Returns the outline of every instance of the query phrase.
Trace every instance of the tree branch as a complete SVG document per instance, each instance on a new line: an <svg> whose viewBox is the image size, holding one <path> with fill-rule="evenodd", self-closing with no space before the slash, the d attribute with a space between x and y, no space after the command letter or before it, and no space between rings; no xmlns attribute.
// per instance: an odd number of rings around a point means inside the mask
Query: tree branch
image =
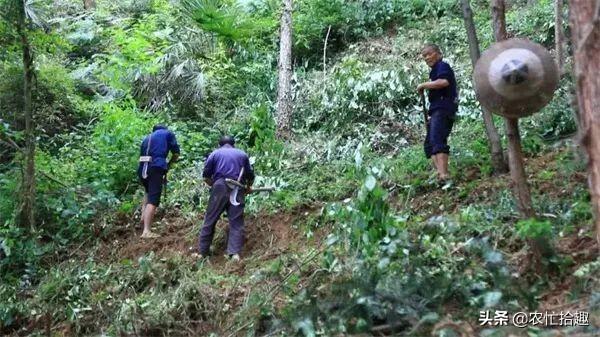
<svg viewBox="0 0 600 337"><path fill-rule="evenodd" d="M36 168L36 172L37 171L45 177L54 182L66 188L72 187L65 183L53 177L46 172L38 168ZM25 150L18 146L18 144L11 139L7 137L4 138L7 140L0 139L0 142L5 144L24 154L26 153Z"/></svg>
<svg viewBox="0 0 600 337"><path fill-rule="evenodd" d="M20 147L11 139L7 137L6 140L4 140L0 139L0 143L1 142L21 152L24 152L24 150Z"/></svg>

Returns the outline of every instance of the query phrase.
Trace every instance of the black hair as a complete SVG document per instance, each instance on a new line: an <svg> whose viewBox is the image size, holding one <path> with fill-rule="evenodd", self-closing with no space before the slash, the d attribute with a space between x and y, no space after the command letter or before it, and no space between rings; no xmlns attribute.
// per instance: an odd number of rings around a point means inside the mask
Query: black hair
<svg viewBox="0 0 600 337"><path fill-rule="evenodd" d="M167 129L167 127L163 125L159 124L158 124L154 126L152 130L152 132L154 132L161 129Z"/></svg>
<svg viewBox="0 0 600 337"><path fill-rule="evenodd" d="M228 144L232 146L236 145L235 144L235 139L232 137L234 136L225 135L221 137L219 141L219 146L224 146L222 145Z"/></svg>

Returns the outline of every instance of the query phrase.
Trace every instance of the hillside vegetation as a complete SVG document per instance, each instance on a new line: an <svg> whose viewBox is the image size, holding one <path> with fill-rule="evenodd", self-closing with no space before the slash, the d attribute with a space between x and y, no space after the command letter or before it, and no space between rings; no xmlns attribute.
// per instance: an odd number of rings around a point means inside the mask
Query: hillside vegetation
<svg viewBox="0 0 600 337"><path fill-rule="evenodd" d="M472 68L460 6L454 0L296 0L293 14L293 138L284 142L276 138L277 66L280 2L268 0L151 0L95 1L95 7L84 11L82 0L37 1L28 5L40 25L26 27L35 57L33 99L36 145L36 226L31 228L18 224L19 196L23 173L25 129L21 40L10 17L9 0L3 0L0 27L0 289L0 334L10 336L591 336L600 335L600 262L594 237L584 155L576 138L577 125L572 103L571 57L552 102L539 113L521 120L522 145L537 218L521 220L506 175L493 175L485 131L472 83ZM204 161L223 134L230 134L250 156L257 175L255 186L275 186L276 192L252 195L246 202L246 242L240 263L224 259L227 220L219 222L214 242L215 255L204 261L193 258L209 192L200 178ZM421 146L425 131L417 88L430 71L419 55L424 43L438 43L457 74L460 90L459 116L450 137L452 187L440 188ZM139 143L158 122L175 132L183 154L169 174L169 182L154 225L161 238L142 241L137 225L143 191L136 177ZM551 0L507 1L507 28L511 36L528 38L554 50L554 8ZM481 325L479 319L484 311L589 313L589 325L516 327ZM482 51L493 43L489 2L471 0ZM530 242L546 244L553 253L540 260L533 258ZM502 120L496 116L496 125L503 135Z"/></svg>

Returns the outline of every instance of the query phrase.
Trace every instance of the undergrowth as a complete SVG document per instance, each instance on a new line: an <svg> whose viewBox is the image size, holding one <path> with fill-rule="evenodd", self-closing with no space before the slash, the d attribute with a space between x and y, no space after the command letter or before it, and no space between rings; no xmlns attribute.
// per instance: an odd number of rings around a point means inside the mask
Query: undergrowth
<svg viewBox="0 0 600 337"><path fill-rule="evenodd" d="M538 114L521 121L522 140L537 218L520 220L505 176L493 176L480 110L471 82L466 36L456 1L298 1L295 13L294 138L286 142L276 139L275 111L278 4L268 1L247 2L187 1L183 6L163 0L111 2L98 0L94 14L79 15L81 3L65 0L39 5L54 16L44 35L35 35L37 84L35 100L38 126L36 228L21 228L15 222L23 156L17 151L0 149L0 333L16 335L221 335L287 335L321 336L372 333L449 336L460 332L435 327L446 321L475 325L480 310L534 311L547 304L557 288L567 290L560 299L597 315L600 309L598 257L592 252L590 196L584 184L584 157L570 139L577 127L571 107L572 78L564 76L552 102ZM209 194L200 177L204 160L224 133L235 136L238 146L248 152L257 174L256 185L276 187L275 193L249 196L245 212L250 219L276 219L287 232L285 247L244 252L244 265L192 260L185 252L169 255L152 246L134 258L109 259L102 251L116 249L119 239L131 245L132 227L142 194L135 176L139 143L155 123L167 124L176 134L182 149L181 159L171 172L161 208L171 210L158 220L198 224ZM440 190L420 144L425 132L415 88L428 74L418 52L424 42L439 43L458 76L461 108L450 140L452 188ZM10 114L20 109L18 80L21 76L18 43L2 23L0 40L11 46L1 52L0 138L23 143L22 121ZM527 7L517 0L508 10L509 31L516 36L526 36L549 47L553 40L552 1L541 1ZM492 42L488 4L472 2L483 48ZM549 248L537 266L529 262L535 243ZM481 336L508 336L515 331L486 329ZM323 61L323 43L328 30L330 35ZM545 332L529 329L528 336L542 336ZM594 332L594 324L576 332ZM502 119L495 117L496 126L502 131Z"/></svg>

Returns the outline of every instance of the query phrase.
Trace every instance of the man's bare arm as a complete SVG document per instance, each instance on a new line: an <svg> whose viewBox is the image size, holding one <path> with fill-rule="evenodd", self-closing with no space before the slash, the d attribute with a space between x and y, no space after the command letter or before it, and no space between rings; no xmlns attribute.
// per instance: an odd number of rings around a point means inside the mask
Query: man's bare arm
<svg viewBox="0 0 600 337"><path fill-rule="evenodd" d="M450 85L449 81L445 79L438 79L434 81L425 82L418 85L417 89L420 93L421 92L425 89L441 89L446 87Z"/></svg>

